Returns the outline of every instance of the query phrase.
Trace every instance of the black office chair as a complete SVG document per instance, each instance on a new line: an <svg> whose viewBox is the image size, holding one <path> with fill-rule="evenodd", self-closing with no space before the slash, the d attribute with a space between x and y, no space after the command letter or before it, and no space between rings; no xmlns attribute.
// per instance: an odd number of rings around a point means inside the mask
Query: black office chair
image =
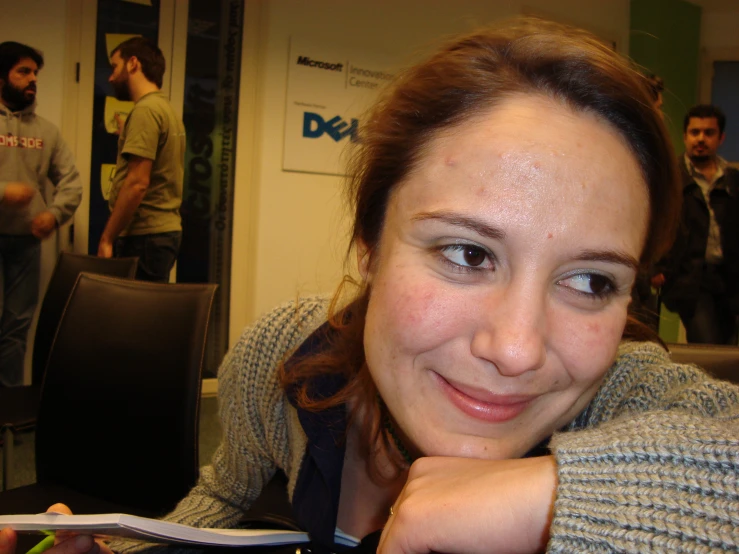
<svg viewBox="0 0 739 554"><path fill-rule="evenodd" d="M667 344L672 361L679 363L693 363L703 368L717 378L733 382L739 384L739 347L708 344L679 344Z"/></svg>
<svg viewBox="0 0 739 554"><path fill-rule="evenodd" d="M210 315L216 284L163 284L115 279L82 273L73 290L53 342L42 389L36 435L36 483L0 493L0 514L43 512L51 503L64 502L76 513L125 512L154 518L167 512L190 490L198 475L198 422L202 363Z"/></svg>
<svg viewBox="0 0 739 554"><path fill-rule="evenodd" d="M93 273L133 279L136 271L138 258L106 258L63 252L59 257L40 307L33 346L32 365L32 380L31 385L0 389L0 436L3 440L3 473L2 480L3 490L7 489L11 482L13 442L15 433L33 429L36 423L40 390L51 344L64 308L80 272Z"/></svg>

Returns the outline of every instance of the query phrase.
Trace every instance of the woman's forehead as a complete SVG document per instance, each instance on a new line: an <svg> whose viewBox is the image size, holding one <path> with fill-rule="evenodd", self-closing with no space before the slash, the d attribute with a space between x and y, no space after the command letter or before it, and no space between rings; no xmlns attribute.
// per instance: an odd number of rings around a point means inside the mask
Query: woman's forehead
<svg viewBox="0 0 739 554"><path fill-rule="evenodd" d="M561 171L571 169L574 175L583 175L600 162L606 171L614 169L617 175L621 169L612 161L617 153L619 162L627 161L630 169L639 169L638 162L621 135L606 121L589 111L576 111L560 101L541 95L516 95L464 122L440 133L427 143L412 173L453 172L465 167L508 172L535 171L547 166Z"/></svg>
<svg viewBox="0 0 739 554"><path fill-rule="evenodd" d="M574 204L582 204L582 208L633 219L636 226L646 228L647 189L637 160L619 133L608 123L589 112L577 112L561 102L539 95L513 96L494 108L440 135L429 142L414 171L397 189L394 196L406 211L437 209L497 210L502 202L514 204L522 221L545 214L554 222L558 213Z"/></svg>

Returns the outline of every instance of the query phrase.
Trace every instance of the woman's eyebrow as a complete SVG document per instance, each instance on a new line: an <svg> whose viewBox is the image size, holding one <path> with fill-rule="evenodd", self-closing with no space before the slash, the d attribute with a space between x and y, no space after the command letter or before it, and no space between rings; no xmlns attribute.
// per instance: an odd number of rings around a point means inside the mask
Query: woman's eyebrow
<svg viewBox="0 0 739 554"><path fill-rule="evenodd" d="M614 250L599 251L593 250L585 250L575 256L574 260L589 261L599 261L624 265L636 271L639 269L639 263L637 259L626 253Z"/></svg>
<svg viewBox="0 0 739 554"><path fill-rule="evenodd" d="M499 228L489 225L478 219L462 215L454 212L442 211L437 211L433 212L422 212L412 217L413 221L437 220L450 225L466 228L484 237L496 240L504 240L506 236L505 232Z"/></svg>
<svg viewBox="0 0 739 554"><path fill-rule="evenodd" d="M504 240L506 236L505 232L499 228L490 225L478 219L448 211L436 211L434 212L422 212L412 217L412 221L422 221L435 220L443 223L468 229L482 236L496 240ZM624 265L636 271L639 269L639 263L637 259L630 255L618 250L584 250L575 256L573 260L588 261L599 261Z"/></svg>

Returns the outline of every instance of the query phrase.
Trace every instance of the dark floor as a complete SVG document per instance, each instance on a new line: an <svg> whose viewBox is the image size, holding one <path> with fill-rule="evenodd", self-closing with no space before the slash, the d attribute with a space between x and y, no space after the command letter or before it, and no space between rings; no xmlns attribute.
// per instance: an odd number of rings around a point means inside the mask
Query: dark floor
<svg viewBox="0 0 739 554"><path fill-rule="evenodd" d="M221 432L217 412L217 399L212 397L202 399L200 410L200 435L199 439L200 453L200 466L208 464L220 440ZM12 479L8 488L18 487L35 482L34 432L18 434L13 453L13 470L11 475ZM2 471L2 459L0 455L0 474Z"/></svg>

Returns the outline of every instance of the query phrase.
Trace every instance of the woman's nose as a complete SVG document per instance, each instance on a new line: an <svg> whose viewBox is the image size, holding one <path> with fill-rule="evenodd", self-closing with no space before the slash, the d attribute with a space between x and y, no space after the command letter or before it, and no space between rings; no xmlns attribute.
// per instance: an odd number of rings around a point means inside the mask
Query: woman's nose
<svg viewBox="0 0 739 554"><path fill-rule="evenodd" d="M523 286L508 286L493 292L479 308L477 326L472 340L471 351L474 356L488 361L495 365L499 373L506 376L516 376L542 367L546 359L546 328L545 297Z"/></svg>

